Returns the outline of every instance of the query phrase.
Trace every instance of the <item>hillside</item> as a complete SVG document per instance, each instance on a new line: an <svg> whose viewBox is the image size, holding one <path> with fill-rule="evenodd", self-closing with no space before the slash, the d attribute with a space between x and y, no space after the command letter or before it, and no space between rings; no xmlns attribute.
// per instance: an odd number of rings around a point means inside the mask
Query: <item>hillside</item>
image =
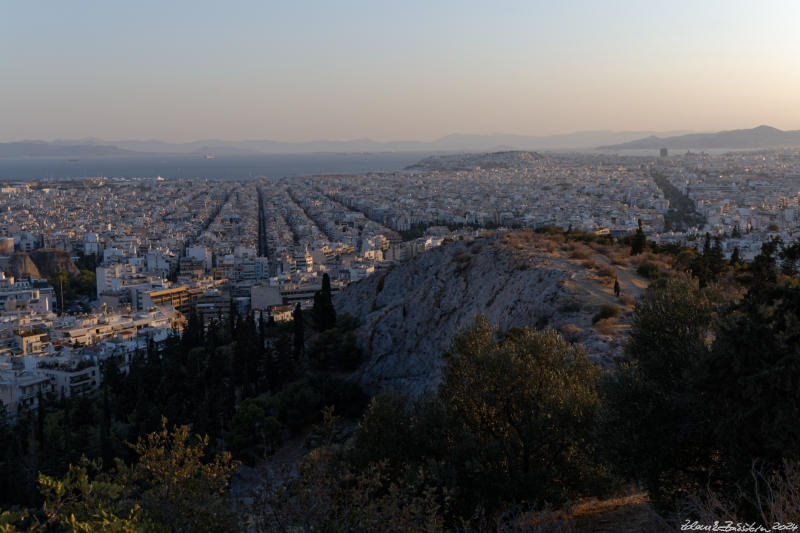
<svg viewBox="0 0 800 533"><path fill-rule="evenodd" d="M456 332L471 325L476 314L484 314L502 330L532 325L560 330L568 340L583 343L591 359L603 365L622 354L624 338L630 322L633 301L647 284L647 280L635 274L635 269L644 257L631 258L623 247L563 241L562 235L548 236L525 231L482 238L468 242L458 241L427 252L404 264L351 285L334 299L338 313L351 313L362 321L357 335L365 354L359 377L362 387L371 394L390 387L415 396L438 385L443 364L442 355ZM619 317L592 323L592 319L604 305L619 306L621 313ZM614 275L620 277L621 299L613 296Z"/></svg>
<svg viewBox="0 0 800 533"><path fill-rule="evenodd" d="M731 130L712 133L694 134L666 137L651 136L628 142L600 147L600 149L657 149L661 148L678 149L754 149L800 145L800 131L784 131L768 126L763 125L750 129Z"/></svg>
<svg viewBox="0 0 800 533"><path fill-rule="evenodd" d="M72 260L67 252L61 249L49 248L45 249L37 249L30 253L30 257L43 277L50 277L59 272L64 271L71 275L78 275L80 271Z"/></svg>
<svg viewBox="0 0 800 533"><path fill-rule="evenodd" d="M40 278L41 274L36 265L28 254L24 252L16 252L9 258L6 270L16 278Z"/></svg>

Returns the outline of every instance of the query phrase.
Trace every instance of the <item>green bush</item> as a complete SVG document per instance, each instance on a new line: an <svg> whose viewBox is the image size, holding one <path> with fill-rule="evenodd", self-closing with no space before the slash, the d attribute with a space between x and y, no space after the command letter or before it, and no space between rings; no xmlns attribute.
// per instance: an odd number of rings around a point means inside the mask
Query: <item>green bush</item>
<svg viewBox="0 0 800 533"><path fill-rule="evenodd" d="M706 467L710 454L703 402L698 402L698 392L691 382L708 353L705 342L712 319L712 306L704 293L698 290L696 283L666 279L653 284L636 304L625 358L616 370L605 375L601 388L602 398L597 439L601 452L621 476L642 482L648 490L651 499L661 507L672 501L693 485L702 487L707 482Z"/></svg>
<svg viewBox="0 0 800 533"><path fill-rule="evenodd" d="M322 373L312 377L312 386L318 392L322 399L322 405L327 406L334 406L336 414L346 417L355 418L360 416L369 402L369 398L360 387L357 382L339 379Z"/></svg>
<svg viewBox="0 0 800 533"><path fill-rule="evenodd" d="M356 369L361 361L362 353L357 344L355 334L352 330L344 332L338 326L322 332L308 348L307 353L318 370L333 370L352 371Z"/></svg>
<svg viewBox="0 0 800 533"><path fill-rule="evenodd" d="M268 415L268 406L263 398L246 399L239 405L231 423L231 428L228 436L231 450L236 457L251 465L260 459L264 459L273 452L282 443L283 425L274 417Z"/></svg>
<svg viewBox="0 0 800 533"><path fill-rule="evenodd" d="M638 274L644 277L652 280L660 278L662 274L658 266L654 263L650 261L644 261L637 269Z"/></svg>
<svg viewBox="0 0 800 533"><path fill-rule="evenodd" d="M601 308L597 314L593 317L592 322L594 324L601 320L611 318L615 318L619 316L621 312L620 308L618 306L611 304L604 304Z"/></svg>

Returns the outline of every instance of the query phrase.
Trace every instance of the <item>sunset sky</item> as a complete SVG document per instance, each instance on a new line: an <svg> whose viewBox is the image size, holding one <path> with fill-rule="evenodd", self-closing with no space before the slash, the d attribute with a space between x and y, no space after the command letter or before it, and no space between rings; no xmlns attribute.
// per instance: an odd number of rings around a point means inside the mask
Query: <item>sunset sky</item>
<svg viewBox="0 0 800 533"><path fill-rule="evenodd" d="M326 139L429 140L455 132L542 135L587 130L713 131L768 124L783 129L800 129L800 2L688 1L398 1L241 2L169 1L108 2L0 0L0 141L67 138L194 140L204 138L299 140Z"/></svg>

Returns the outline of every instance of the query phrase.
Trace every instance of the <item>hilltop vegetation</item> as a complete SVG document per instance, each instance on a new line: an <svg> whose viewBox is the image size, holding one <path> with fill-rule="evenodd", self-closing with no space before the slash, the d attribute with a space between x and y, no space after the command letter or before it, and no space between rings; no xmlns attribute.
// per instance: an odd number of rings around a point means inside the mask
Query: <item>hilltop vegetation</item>
<svg viewBox="0 0 800 533"><path fill-rule="evenodd" d="M443 359L442 379L436 392L411 399L395 392L383 392L372 400L351 443L326 447L307 458L299 480L273 493L276 511L288 528L314 509L330 510L314 516L314 523L326 530L379 531L375 508L345 508L342 504L354 495L388 505L383 524L392 529L412 528L433 531L536 527L543 531L567 531L588 523L585 515L547 511L577 499L621 494L630 485L643 484L660 515L645 520L647 530L665 530L689 518L706 520L797 521L798 460L796 426L798 391L790 385L800 379L800 289L796 278L779 273L777 247L768 243L752 265L719 266L713 252L695 253L684 269L686 249L662 249L649 260L673 259L673 271L655 280L636 303L624 356L611 370L602 373L589 362L579 346L569 344L554 331L520 327L501 332L482 316L454 338ZM312 494L300 489L325 478L324 486ZM398 495L391 505L379 498L384 494ZM625 524L606 524L610 529L625 531ZM694 271L706 276L702 289Z"/></svg>
<svg viewBox="0 0 800 533"><path fill-rule="evenodd" d="M592 362L591 352L548 323L499 326L491 316L477 314L451 336L437 356L439 375L427 389L386 387L369 401L354 382L375 362L355 343L358 320L332 308L329 290L318 293L312 312L296 310L294 323L279 325L238 317L203 328L194 316L182 335L137 354L126 377L111 363L104 367L104 386L92 395L70 399L42 398L43 407L4 424L0 436L0 495L7 510L0 517L6 531L237 531L473 531L504 530L565 531L592 529L625 531L625 519L651 532L692 520L797 521L800 452L797 446L800 369L800 282L796 274L798 244L766 243L752 264L723 260L710 242L701 251L644 244L640 253L604 237L552 230L513 233L471 243L452 243L439 252L454 258L439 275L443 284L458 280L479 254L467 252L480 245L518 284L554 266L576 275L553 287L587 295L566 313L625 339L623 352L602 367ZM239 465L265 466L260 491L243 494L251 504L234 501L230 488ZM409 322L414 311L392 304L388 275L378 295L362 301L367 319L384 307L394 308ZM303 457L298 461L269 462L289 446ZM409 279L399 269L421 270L422 260L398 268L399 280ZM648 496L629 495L631 487L644 487ZM617 278L602 274L605 265L614 265ZM646 263L647 278L635 274ZM353 288L373 287L368 279ZM615 295L614 280L625 287Z"/></svg>

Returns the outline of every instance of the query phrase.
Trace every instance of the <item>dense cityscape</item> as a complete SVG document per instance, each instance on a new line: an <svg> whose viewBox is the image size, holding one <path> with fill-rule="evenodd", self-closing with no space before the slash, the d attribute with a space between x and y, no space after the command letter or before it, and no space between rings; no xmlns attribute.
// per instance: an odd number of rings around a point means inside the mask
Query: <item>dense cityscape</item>
<svg viewBox="0 0 800 533"><path fill-rule="evenodd" d="M787 243L794 240L800 219L800 154L789 151L762 151L719 154L691 153L658 157L505 152L486 155L470 166L469 156L433 158L402 172L230 181L95 177L85 179L5 183L0 189L3 207L0 217L0 264L4 273L0 283L0 353L2 357L0 399L12 418L21 406L34 407L41 392L67 396L89 392L100 386L99 362L113 356L129 357L151 339L163 341L171 331L182 329L190 313L199 313L205 322L251 313L280 322L291 320L295 304L309 310L326 274L331 278L333 292L448 241L475 237L491 229L559 227L621 238L632 235L640 221L648 239L657 243L682 243L700 248L706 233L719 240L727 257L735 250L744 261L754 258L763 243L777 236ZM83 274L82 292L74 280L64 293L65 272L76 278Z"/></svg>
<svg viewBox="0 0 800 533"><path fill-rule="evenodd" d="M0 20L0 533L666 533L674 531L800 531L800 41L800 3L663 0L529 2L220 1L54 2L7 0Z"/></svg>

